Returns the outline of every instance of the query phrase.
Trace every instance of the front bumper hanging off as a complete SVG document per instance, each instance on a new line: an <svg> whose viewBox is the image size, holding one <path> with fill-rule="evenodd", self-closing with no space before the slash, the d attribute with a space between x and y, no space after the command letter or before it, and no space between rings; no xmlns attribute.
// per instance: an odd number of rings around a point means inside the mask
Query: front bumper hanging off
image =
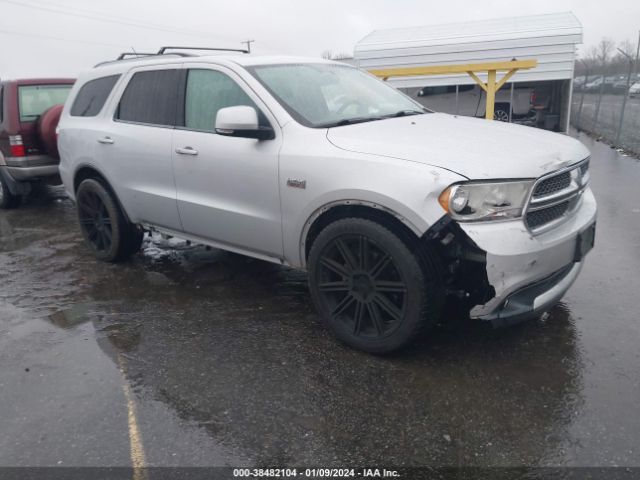
<svg viewBox="0 0 640 480"><path fill-rule="evenodd" d="M475 223L458 223L456 230L464 239L458 238L456 243L473 246L475 258L481 257L481 262L476 262L476 271L480 265L484 271L471 279L463 278L467 273L458 273L455 284L463 286L466 297L471 299L469 314L471 318L489 321L496 327L508 325L536 317L559 301L576 279L582 268L584 257L593 245L597 207L592 193L588 188L583 195L579 207L562 223L549 231L536 235L532 234L521 220ZM468 293L477 287L479 280L487 283L483 290L486 294L474 297Z"/></svg>

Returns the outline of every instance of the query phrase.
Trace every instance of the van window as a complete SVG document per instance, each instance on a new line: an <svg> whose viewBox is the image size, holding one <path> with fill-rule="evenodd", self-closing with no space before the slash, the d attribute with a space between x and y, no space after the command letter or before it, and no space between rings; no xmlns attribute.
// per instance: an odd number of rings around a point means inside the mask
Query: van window
<svg viewBox="0 0 640 480"><path fill-rule="evenodd" d="M0 87L0 123L2 123L3 119L4 106L3 101L3 96L4 88L1 84Z"/></svg>
<svg viewBox="0 0 640 480"><path fill-rule="evenodd" d="M138 72L133 75L126 88L121 98L116 115L117 119L124 121L165 126L175 126L179 72L175 69L169 70L158 70Z"/></svg>
<svg viewBox="0 0 640 480"><path fill-rule="evenodd" d="M418 96L427 96L445 94L449 91L447 86L434 86L432 87L425 87L421 90L419 91ZM454 88L454 93L455 91L455 86Z"/></svg>
<svg viewBox="0 0 640 480"><path fill-rule="evenodd" d="M77 116L92 117L98 115L111 92L120 75L113 75L92 80L83 85L77 95L70 110L70 116Z"/></svg>
<svg viewBox="0 0 640 480"><path fill-rule="evenodd" d="M234 106L251 106L257 110L260 117L261 113L255 104L239 85L227 75L218 71L201 69L189 69L186 87L184 121L186 129L214 132L217 113L219 109Z"/></svg>
<svg viewBox="0 0 640 480"><path fill-rule="evenodd" d="M450 85L448 86L442 86L424 87L419 91L418 96L426 96L448 94L456 94L456 85ZM460 93L473 90L475 85L458 85L458 93Z"/></svg>
<svg viewBox="0 0 640 480"><path fill-rule="evenodd" d="M19 114L20 122L28 122L35 121L45 111L51 107L60 104L64 104L72 86L71 84L58 84L56 85L26 85L18 86Z"/></svg>

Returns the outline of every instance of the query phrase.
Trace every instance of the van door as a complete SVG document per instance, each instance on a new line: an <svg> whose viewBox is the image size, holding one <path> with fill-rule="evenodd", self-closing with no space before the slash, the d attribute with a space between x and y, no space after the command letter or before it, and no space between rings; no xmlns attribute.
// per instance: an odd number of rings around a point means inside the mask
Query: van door
<svg viewBox="0 0 640 480"><path fill-rule="evenodd" d="M178 207L185 232L219 243L223 246L251 251L271 257L282 258L283 252L278 170L278 156L282 139L275 120L262 102L235 72L223 67L202 65L195 68L185 68L185 88L181 126L176 128L173 143L173 162L177 191ZM223 136L215 133L215 119L219 109L243 104L257 109L261 125L269 125L276 130L275 140L262 140Z"/></svg>
<svg viewBox="0 0 640 480"><path fill-rule="evenodd" d="M180 65L137 69L131 75L123 90L108 129L97 138L98 149L104 157L100 163L114 181L113 186L132 221L146 223L177 230L182 230L177 207L176 190L172 166L172 138L176 121L178 83L180 72Z"/></svg>

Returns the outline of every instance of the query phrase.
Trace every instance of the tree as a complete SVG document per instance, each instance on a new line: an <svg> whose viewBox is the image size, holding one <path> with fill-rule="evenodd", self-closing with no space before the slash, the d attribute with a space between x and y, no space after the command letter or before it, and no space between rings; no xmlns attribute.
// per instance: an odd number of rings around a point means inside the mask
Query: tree
<svg viewBox="0 0 640 480"><path fill-rule="evenodd" d="M332 60L340 60L352 58L352 55L349 54L344 52L340 52L335 54L330 50L326 50L322 52L321 56L323 59Z"/></svg>

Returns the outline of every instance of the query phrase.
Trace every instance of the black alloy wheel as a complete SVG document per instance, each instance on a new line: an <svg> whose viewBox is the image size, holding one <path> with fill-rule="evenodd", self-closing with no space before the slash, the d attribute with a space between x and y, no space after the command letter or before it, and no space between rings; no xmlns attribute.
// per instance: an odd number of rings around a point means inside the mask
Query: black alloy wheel
<svg viewBox="0 0 640 480"><path fill-rule="evenodd" d="M97 179L88 179L81 182L76 193L77 212L81 231L85 240L97 258L104 261L113 262L127 258L140 249L144 233L134 225L129 223L116 202L112 193Z"/></svg>
<svg viewBox="0 0 640 480"><path fill-rule="evenodd" d="M78 214L81 227L89 243L96 252L107 252L112 248L113 232L112 220L105 204L95 191L88 191L78 198Z"/></svg>
<svg viewBox="0 0 640 480"><path fill-rule="evenodd" d="M340 339L357 348L374 353L385 353L404 346L414 338L422 328L434 322L440 295L435 281L435 271L429 271L398 237L384 227L372 221L361 219L344 219L330 225L323 230L313 244L309 259L311 292L320 313L324 320Z"/></svg>

